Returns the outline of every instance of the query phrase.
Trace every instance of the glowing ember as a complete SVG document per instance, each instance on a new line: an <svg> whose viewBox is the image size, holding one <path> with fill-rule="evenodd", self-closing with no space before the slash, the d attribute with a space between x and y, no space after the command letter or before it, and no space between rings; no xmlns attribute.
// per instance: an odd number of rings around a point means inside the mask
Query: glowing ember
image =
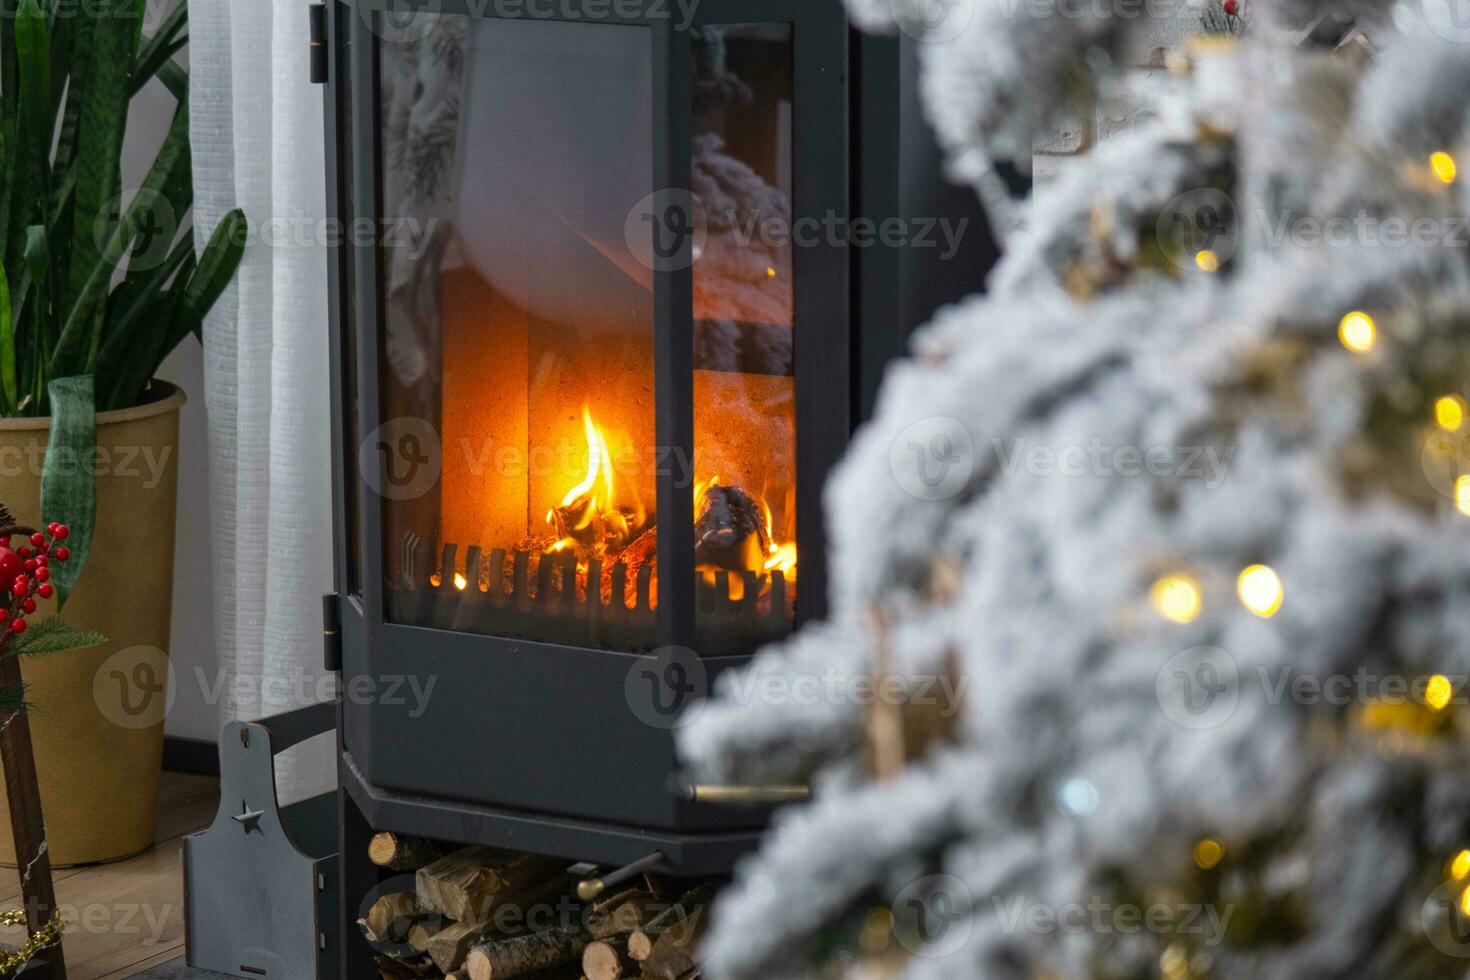
<svg viewBox="0 0 1470 980"><path fill-rule="evenodd" d="M764 497L753 497L740 488L723 484L717 474L695 484L696 544L697 569L706 584L714 588L721 571L728 573L728 597L737 602L745 597L745 581L742 572L760 573L761 595L767 594L771 584L770 572L779 570L788 584L795 581L796 547L794 542L778 540L771 509Z"/></svg>

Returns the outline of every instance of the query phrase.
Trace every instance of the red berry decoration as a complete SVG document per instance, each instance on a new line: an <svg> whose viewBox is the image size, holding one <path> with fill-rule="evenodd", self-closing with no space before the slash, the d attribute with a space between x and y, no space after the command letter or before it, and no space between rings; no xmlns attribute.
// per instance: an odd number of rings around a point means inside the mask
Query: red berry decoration
<svg viewBox="0 0 1470 980"><path fill-rule="evenodd" d="M23 566L24 570L29 572L35 570L38 566L37 561L33 558L25 559Z"/></svg>
<svg viewBox="0 0 1470 980"><path fill-rule="evenodd" d="M69 558L69 549L65 547L57 547L51 555L59 562L66 562Z"/></svg>
<svg viewBox="0 0 1470 980"><path fill-rule="evenodd" d="M0 607L0 623L4 623L6 621L10 618L10 614L8 610Z"/></svg>
<svg viewBox="0 0 1470 980"><path fill-rule="evenodd" d="M44 598L48 599L54 594L54 587L49 583L44 582L38 586L37 594Z"/></svg>
<svg viewBox="0 0 1470 980"><path fill-rule="evenodd" d="M28 614L35 612L37 605L35 598L26 597L21 604L21 609Z"/></svg>
<svg viewBox="0 0 1470 980"><path fill-rule="evenodd" d="M25 596L29 591L27 581L22 577L14 583L11 590L13 595L18 596Z"/></svg>
<svg viewBox="0 0 1470 980"><path fill-rule="evenodd" d="M32 549L23 545L15 551L22 558L26 558L32 556Z"/></svg>
<svg viewBox="0 0 1470 980"><path fill-rule="evenodd" d="M11 581L23 571L23 560L16 552L7 547L0 546L0 581Z"/></svg>
<svg viewBox="0 0 1470 980"><path fill-rule="evenodd" d="M1225 13L1229 16L1236 16L1239 9L1239 0L1224 0L1223 7Z"/></svg>
<svg viewBox="0 0 1470 980"><path fill-rule="evenodd" d="M69 528L63 524L57 524L52 535L56 540L65 540L69 535Z"/></svg>
<svg viewBox="0 0 1470 980"><path fill-rule="evenodd" d="M26 622L22 619L18 618L11 621L9 628L11 632L18 634L24 632L26 628Z"/></svg>
<svg viewBox="0 0 1470 980"><path fill-rule="evenodd" d="M40 582L46 582L49 578L49 569L45 567L42 567L35 570L35 578Z"/></svg>

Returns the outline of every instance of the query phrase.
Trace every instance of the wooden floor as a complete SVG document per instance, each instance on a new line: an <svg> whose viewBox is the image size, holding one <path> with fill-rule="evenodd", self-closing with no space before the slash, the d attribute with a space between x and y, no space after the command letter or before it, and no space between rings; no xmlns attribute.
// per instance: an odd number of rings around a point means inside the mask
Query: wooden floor
<svg viewBox="0 0 1470 980"><path fill-rule="evenodd" d="M182 955L184 939L181 847L184 835L201 829L213 821L218 803L218 782L215 778L165 772L161 781L156 846L139 856L117 863L56 870L54 874L58 903L68 924L63 939L68 980L117 980ZM0 868L0 909L20 905L17 871ZM0 942L17 945L24 940L22 928L0 928Z"/></svg>

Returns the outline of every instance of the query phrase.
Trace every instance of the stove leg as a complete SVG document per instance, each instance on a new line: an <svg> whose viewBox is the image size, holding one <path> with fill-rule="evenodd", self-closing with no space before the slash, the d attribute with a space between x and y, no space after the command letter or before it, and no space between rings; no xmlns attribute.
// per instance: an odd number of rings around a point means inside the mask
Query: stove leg
<svg viewBox="0 0 1470 980"><path fill-rule="evenodd" d="M378 884L378 870L368 858L368 847L373 831L346 789L341 789L338 794L340 815L340 841L339 859L341 905L340 920L342 980L359 980L377 975L370 948L356 924L362 899Z"/></svg>

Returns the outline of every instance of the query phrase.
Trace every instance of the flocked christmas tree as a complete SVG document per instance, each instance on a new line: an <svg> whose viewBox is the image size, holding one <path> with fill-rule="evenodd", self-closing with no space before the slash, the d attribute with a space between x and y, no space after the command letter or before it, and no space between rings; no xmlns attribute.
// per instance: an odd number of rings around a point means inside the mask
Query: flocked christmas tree
<svg viewBox="0 0 1470 980"><path fill-rule="evenodd" d="M925 103L953 167L1013 230L987 293L940 313L886 379L876 416L861 432L827 492L833 571L831 614L723 685L681 733L682 752L702 778L731 784L812 784L814 802L786 812L720 904L704 958L718 980L811 976L1010 977L1458 977L1470 964L1470 234L1470 61L1470 31L1447 2L1277 0L1194 14L1201 34L1168 55L1175 77L1156 119L1096 148L1035 199L1010 207L991 162L1024 161L1061 112L1117 83L1119 52L1142 17L1182 16L1176 5L957 2L937 24L919 0L849 0L865 28L923 33ZM824 679L820 702L772 695L808 676ZM861 677L902 679L865 697Z"/></svg>

